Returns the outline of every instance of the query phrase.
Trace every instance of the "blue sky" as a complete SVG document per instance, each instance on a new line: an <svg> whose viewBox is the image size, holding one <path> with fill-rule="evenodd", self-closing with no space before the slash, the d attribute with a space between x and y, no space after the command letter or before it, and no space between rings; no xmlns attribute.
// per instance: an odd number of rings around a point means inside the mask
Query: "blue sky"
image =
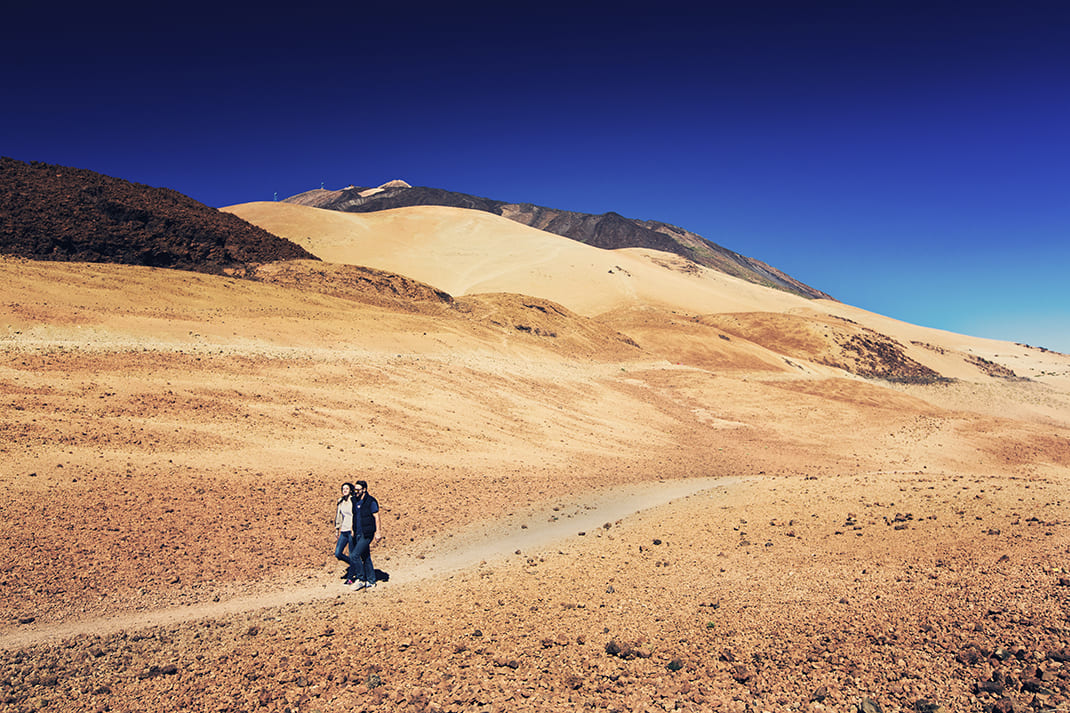
<svg viewBox="0 0 1070 713"><path fill-rule="evenodd" d="M321 186L375 185L394 178L500 199L596 213L609 211L681 225L738 252L761 259L848 303L918 324L1070 352L1070 5L1061 3L755 2L620 6L611 14L546 3L529 6L483 3L363 7L364 3L228 9L201 3L40 6L11 11L1 54L0 154L86 168L148 184L173 188L215 207L282 196Z"/></svg>

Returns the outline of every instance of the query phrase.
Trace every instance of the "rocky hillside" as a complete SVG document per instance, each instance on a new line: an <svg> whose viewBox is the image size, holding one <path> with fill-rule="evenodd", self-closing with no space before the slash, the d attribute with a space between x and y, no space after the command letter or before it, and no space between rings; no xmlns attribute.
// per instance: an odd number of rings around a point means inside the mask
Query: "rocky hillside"
<svg viewBox="0 0 1070 713"><path fill-rule="evenodd" d="M368 212L424 205L439 205L472 209L493 213L536 228L605 249L643 247L678 254L697 263L754 283L772 287L810 298L831 298L827 294L798 281L764 262L744 256L684 229L661 222L631 219L614 212L597 215L561 210L528 204L514 204L430 187L414 187L397 180L372 188L352 186L336 191L317 189L286 198L287 202L346 212Z"/></svg>
<svg viewBox="0 0 1070 713"><path fill-rule="evenodd" d="M304 249L228 213L221 212L173 190L134 183L90 171L37 162L27 163L0 157L0 253L42 260L118 263L171 268L210 273L244 273L250 264L301 258L316 259Z"/></svg>

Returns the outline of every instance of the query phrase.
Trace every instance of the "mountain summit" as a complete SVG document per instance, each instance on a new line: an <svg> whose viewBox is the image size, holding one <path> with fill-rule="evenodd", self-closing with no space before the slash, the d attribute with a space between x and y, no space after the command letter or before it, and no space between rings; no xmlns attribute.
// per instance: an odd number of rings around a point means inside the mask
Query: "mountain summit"
<svg viewBox="0 0 1070 713"><path fill-rule="evenodd" d="M404 207L433 205L474 209L499 215L520 223L597 247L608 249L639 247L674 253L697 263L750 282L782 290L808 298L834 299L827 294L807 285L763 262L737 253L688 230L662 222L629 218L613 212L596 215L550 208L527 203L516 204L431 187L413 187L401 180L394 180L373 188L352 186L339 190L317 189L286 198L285 202L345 212L365 213Z"/></svg>

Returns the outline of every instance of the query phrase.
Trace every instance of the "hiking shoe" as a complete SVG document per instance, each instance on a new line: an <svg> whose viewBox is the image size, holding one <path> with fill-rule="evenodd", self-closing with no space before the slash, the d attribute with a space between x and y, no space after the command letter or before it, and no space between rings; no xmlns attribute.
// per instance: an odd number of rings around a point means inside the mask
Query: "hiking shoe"
<svg viewBox="0 0 1070 713"><path fill-rule="evenodd" d="M376 587L376 583L372 582L370 583L365 583L365 585L364 585L366 589L371 589Z"/></svg>
<svg viewBox="0 0 1070 713"><path fill-rule="evenodd" d="M351 589L354 591L359 591L366 587L366 583L360 581L356 581L352 583Z"/></svg>

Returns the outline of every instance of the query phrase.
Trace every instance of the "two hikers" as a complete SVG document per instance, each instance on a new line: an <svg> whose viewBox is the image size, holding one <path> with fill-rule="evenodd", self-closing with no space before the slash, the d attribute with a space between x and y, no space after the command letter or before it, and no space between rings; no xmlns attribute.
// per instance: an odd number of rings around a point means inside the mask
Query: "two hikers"
<svg viewBox="0 0 1070 713"><path fill-rule="evenodd" d="M341 497L337 502L335 525L337 536L335 557L348 564L345 576L345 584L351 586L354 591L376 587L376 576L370 555L370 545L383 539L377 500L367 492L367 481L360 480L354 483L344 482L341 487Z"/></svg>

